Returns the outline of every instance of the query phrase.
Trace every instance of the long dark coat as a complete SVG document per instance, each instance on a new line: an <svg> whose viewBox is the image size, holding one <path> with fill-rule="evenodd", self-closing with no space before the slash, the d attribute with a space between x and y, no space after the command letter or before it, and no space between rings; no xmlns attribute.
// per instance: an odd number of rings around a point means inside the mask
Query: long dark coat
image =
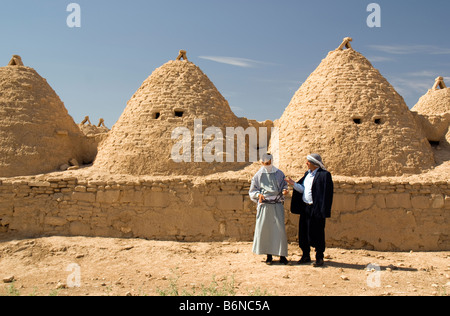
<svg viewBox="0 0 450 316"><path fill-rule="evenodd" d="M312 216L318 218L331 218L331 209L333 201L334 187L332 178L331 174L327 171L319 168L315 176L312 188L313 207ZM291 212L294 214L305 215L306 203L304 203L302 198L302 194L295 190L294 189L293 193L291 205ZM305 175L298 183L303 185L305 179L308 172Z"/></svg>

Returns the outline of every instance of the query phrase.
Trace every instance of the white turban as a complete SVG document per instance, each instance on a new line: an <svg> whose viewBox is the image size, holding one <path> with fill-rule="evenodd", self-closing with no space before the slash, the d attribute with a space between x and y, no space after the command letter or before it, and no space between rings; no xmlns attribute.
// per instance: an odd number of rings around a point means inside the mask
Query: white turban
<svg viewBox="0 0 450 316"><path fill-rule="evenodd" d="M269 153L267 153L263 155L261 159L262 161L262 162L266 163L273 160L273 156Z"/></svg>
<svg viewBox="0 0 450 316"><path fill-rule="evenodd" d="M323 169L323 170L327 170L326 169L322 161L322 159L320 155L316 154L312 154L307 156L307 160L314 164L315 165Z"/></svg>

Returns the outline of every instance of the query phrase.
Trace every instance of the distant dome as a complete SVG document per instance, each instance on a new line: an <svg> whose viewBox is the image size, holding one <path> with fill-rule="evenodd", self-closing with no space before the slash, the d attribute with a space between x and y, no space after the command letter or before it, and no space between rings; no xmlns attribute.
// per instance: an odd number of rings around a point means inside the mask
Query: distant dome
<svg viewBox="0 0 450 316"><path fill-rule="evenodd" d="M372 65L365 57L351 48L350 43L351 39L347 38L341 46L326 57L295 94L278 123L279 131L279 165L285 172L302 174L305 170L306 156L311 153L320 153L327 168L336 174L351 176L398 176L404 174L418 173L431 167L435 164L431 147L416 124L413 116L402 98L382 75ZM349 49L343 49L345 45Z"/></svg>
<svg viewBox="0 0 450 316"><path fill-rule="evenodd" d="M450 117L450 89L445 85L443 77L438 77L435 82L434 86L423 96L419 100L417 104L410 110L416 112L421 116L429 120L423 128L428 132L429 140L435 142L439 143L443 146L450 148L450 131L449 127ZM430 123L433 128L430 134Z"/></svg>
<svg viewBox="0 0 450 316"><path fill-rule="evenodd" d="M0 176L5 177L40 174L57 170L62 164L66 164L73 158L81 161L80 150L82 134L65 107L63 103L46 81L34 69L23 66L20 56L14 55L8 65L0 68Z"/></svg>
<svg viewBox="0 0 450 316"><path fill-rule="evenodd" d="M447 88L444 82L444 77L438 77L433 88L429 90L425 95L421 97L416 105L411 109L419 114L432 115L439 115L443 114L450 113L450 88Z"/></svg>
<svg viewBox="0 0 450 316"><path fill-rule="evenodd" d="M182 175L201 175L214 173L220 171L234 170L244 167L246 163L194 162L194 150L192 142L192 162L174 162L171 155L172 147L180 140L171 138L173 130L178 127L187 127L194 138L194 119L202 119L203 130L208 127L217 127L221 129L225 138L225 127L246 127L247 121L239 118L232 112L228 103L205 74L194 64L187 60L185 52L181 51L178 59L167 63L155 70L145 81L129 101L125 110L111 130L110 135L100 147L94 166L112 173L140 175L163 175L167 174ZM204 140L202 148L208 142Z"/></svg>

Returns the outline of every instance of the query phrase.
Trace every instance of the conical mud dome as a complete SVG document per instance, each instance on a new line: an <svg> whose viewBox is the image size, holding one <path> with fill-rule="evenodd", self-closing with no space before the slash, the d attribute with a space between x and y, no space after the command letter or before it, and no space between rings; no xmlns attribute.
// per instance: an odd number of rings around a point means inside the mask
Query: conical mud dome
<svg viewBox="0 0 450 316"><path fill-rule="evenodd" d="M279 147L280 167L287 172L301 175L305 170L306 155L313 153L320 154L329 170L339 175L356 176L398 176L404 174L420 173L434 165L434 157L428 141L421 133L412 114L402 98L382 75L371 64L365 57L351 48L350 43L351 39L347 38L341 46L326 57L295 94L285 112L277 124L279 128Z"/></svg>
<svg viewBox="0 0 450 316"><path fill-rule="evenodd" d="M435 82L433 88L429 90L425 95L421 97L416 105L411 110L420 113L418 114L433 115L439 115L447 113L450 113L450 89L445 84L443 77L438 77Z"/></svg>
<svg viewBox="0 0 450 316"><path fill-rule="evenodd" d="M49 85L34 69L23 66L20 56L14 55L8 66L0 68L0 176L4 177L39 174L58 170L62 164L66 164L73 158L81 160L80 152L82 137L81 132L67 111L64 105L53 89Z"/></svg>
<svg viewBox="0 0 450 316"><path fill-rule="evenodd" d="M194 133L194 120L201 120L202 127L197 126L200 135L207 127L219 127L225 136L225 127L236 127L245 125L248 121L237 118L231 110L228 103L205 74L194 64L187 60L185 51L181 51L177 60L171 61L158 68L144 81L142 85L129 101L126 108L118 121L113 127L108 138L100 148L94 166L112 173L139 175L204 175L220 171L235 170L244 167L244 163L207 162L200 156L202 162L195 162ZM187 135L189 151L187 155L191 160L174 161L173 151L180 142L183 130ZM201 155L204 147L209 141L204 140L199 147Z"/></svg>
<svg viewBox="0 0 450 316"><path fill-rule="evenodd" d="M450 88L447 88L443 77L438 77L435 82L434 86L425 95L421 97L416 105L411 110L419 114L419 121L422 125L423 129L426 133L428 138L432 143L441 145L443 147L450 149L450 131L449 127L450 121Z"/></svg>

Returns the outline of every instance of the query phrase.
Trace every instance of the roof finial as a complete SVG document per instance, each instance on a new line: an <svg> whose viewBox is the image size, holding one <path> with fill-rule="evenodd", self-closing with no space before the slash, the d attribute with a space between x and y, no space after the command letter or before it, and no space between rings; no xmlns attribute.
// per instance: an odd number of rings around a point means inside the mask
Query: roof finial
<svg viewBox="0 0 450 316"><path fill-rule="evenodd" d="M342 43L341 44L338 48L337 50L343 50L344 46L345 47L348 49L352 49L352 47L350 43L353 39L349 37L345 37L347 38L344 38Z"/></svg>
<svg viewBox="0 0 450 316"><path fill-rule="evenodd" d="M8 66L24 66L24 65L20 56L18 55L13 55L12 58L8 64Z"/></svg>
<svg viewBox="0 0 450 316"><path fill-rule="evenodd" d="M440 89L444 89L447 88L444 82L444 78L440 76L441 77L436 78L435 84L434 85L432 89L434 90L438 90L438 86Z"/></svg>
<svg viewBox="0 0 450 316"><path fill-rule="evenodd" d="M177 56L176 60L181 60L182 58L187 61L188 59L186 53L186 51L184 50L180 50L179 53L178 58Z"/></svg>
<svg viewBox="0 0 450 316"><path fill-rule="evenodd" d="M91 120L90 122L89 116L85 116L84 120L81 122L81 125L84 125L85 123L89 123L90 126L91 124Z"/></svg>
<svg viewBox="0 0 450 316"><path fill-rule="evenodd" d="M105 119L101 118L100 117L99 122L97 126L98 127L106 127L105 122L104 124L104 120Z"/></svg>

